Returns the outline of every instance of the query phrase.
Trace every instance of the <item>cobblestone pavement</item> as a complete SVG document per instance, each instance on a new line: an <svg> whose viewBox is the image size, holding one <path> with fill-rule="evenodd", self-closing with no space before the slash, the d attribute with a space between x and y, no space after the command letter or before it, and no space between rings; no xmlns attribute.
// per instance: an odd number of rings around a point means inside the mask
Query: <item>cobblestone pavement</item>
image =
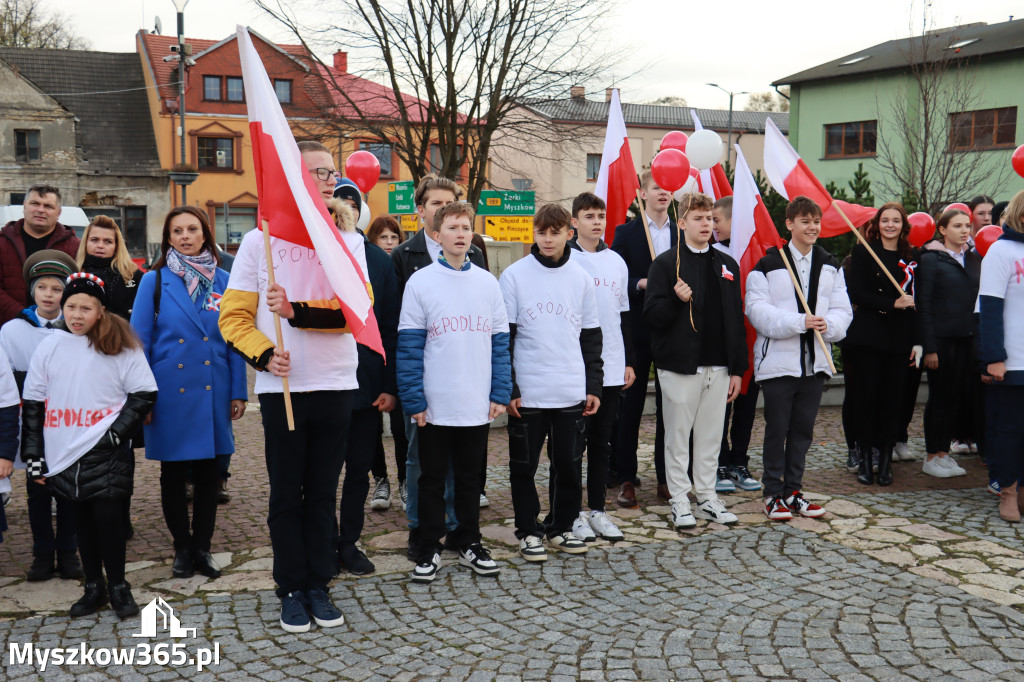
<svg viewBox="0 0 1024 682"><path fill-rule="evenodd" d="M22 490L8 509L11 528L0 548L0 677L8 679L400 679L832 679L983 680L1024 678L1024 530L997 519L995 498L984 490L986 475L975 457L960 458L969 476L942 480L922 476L919 461L895 464L896 486L861 487L846 470L838 408L822 408L806 475L806 492L830 509L826 517L772 525L761 512L758 492L721 496L741 520L735 528L703 523L686 533L671 529L666 504L654 496L653 421L646 417L641 435L639 509L609 508L627 537L615 546L599 540L584 557L553 554L544 565L527 564L514 553L504 430L492 431L487 491L492 505L482 512L483 532L503 570L497 579L476 578L446 551L440 578L429 586L409 584L401 508L368 513L363 546L378 568L375 576L338 578L331 593L348 620L342 627L289 636L279 629L265 522L267 489L258 412L252 405L237 429L239 450L233 462L232 501L220 511L213 549L226 570L221 579L170 579L170 541L159 510L158 467L140 456L133 509L136 537L129 545L129 577L140 605L160 595L173 607L183 626L198 628L197 638L140 640L138 618L119 623L110 611L72 621L64 614L82 589L74 581L23 582L30 555ZM116 647L175 641L190 650L219 645L221 662L205 670L159 665L68 667L12 664L10 645ZM763 425L759 416L752 444L759 447ZM915 426L910 443L920 449L920 428ZM751 450L755 470L760 450Z"/></svg>

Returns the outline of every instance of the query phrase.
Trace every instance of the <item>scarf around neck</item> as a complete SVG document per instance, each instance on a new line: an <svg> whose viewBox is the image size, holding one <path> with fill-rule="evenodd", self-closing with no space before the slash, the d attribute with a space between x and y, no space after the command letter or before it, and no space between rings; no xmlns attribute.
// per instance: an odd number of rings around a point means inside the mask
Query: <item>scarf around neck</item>
<svg viewBox="0 0 1024 682"><path fill-rule="evenodd" d="M189 256L182 254L171 246L167 252L166 263L171 272L182 277L192 301L196 302L201 295L205 299L205 294L211 290L217 267L216 261L211 251L205 250L194 256Z"/></svg>

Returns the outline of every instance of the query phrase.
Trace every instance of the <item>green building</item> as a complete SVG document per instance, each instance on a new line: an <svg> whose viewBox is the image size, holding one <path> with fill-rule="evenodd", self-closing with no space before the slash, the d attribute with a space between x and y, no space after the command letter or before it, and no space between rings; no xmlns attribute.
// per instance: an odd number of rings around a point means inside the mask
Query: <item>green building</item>
<svg viewBox="0 0 1024 682"><path fill-rule="evenodd" d="M910 209L936 210L948 202L965 200L983 192L1005 200L1024 187L1024 181L1013 173L1009 163L1012 152L1024 139L1018 128L1019 111L1024 109L1024 19L993 24L972 24L930 31L918 36L885 42L775 81L774 87L789 85L791 102L789 138L804 160L825 184L832 180L844 187L862 162L869 175L876 206L889 199L903 199Z"/></svg>

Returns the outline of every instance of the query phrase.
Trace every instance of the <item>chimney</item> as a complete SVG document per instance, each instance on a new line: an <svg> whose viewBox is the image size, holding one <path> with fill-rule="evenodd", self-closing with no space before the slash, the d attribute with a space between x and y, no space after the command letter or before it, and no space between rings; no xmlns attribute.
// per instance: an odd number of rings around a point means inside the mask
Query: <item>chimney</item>
<svg viewBox="0 0 1024 682"><path fill-rule="evenodd" d="M347 52L339 50L334 55L334 68L343 73L347 73Z"/></svg>
<svg viewBox="0 0 1024 682"><path fill-rule="evenodd" d="M613 93L616 88L606 88L606 103L610 103L612 99Z"/></svg>
<svg viewBox="0 0 1024 682"><path fill-rule="evenodd" d="M585 86L572 86L570 89L570 95L572 99L585 99Z"/></svg>

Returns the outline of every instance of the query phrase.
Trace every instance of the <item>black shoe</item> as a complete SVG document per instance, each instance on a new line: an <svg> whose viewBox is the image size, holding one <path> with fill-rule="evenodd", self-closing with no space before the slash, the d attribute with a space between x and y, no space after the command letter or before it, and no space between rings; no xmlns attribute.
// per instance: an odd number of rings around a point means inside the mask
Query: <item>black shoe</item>
<svg viewBox="0 0 1024 682"><path fill-rule="evenodd" d="M225 479L220 479L218 483L217 504L227 504L231 498L230 493L228 493L226 485L228 481Z"/></svg>
<svg viewBox="0 0 1024 682"><path fill-rule="evenodd" d="M857 478L858 482L864 485L873 485L874 479L872 468L872 458L870 452L870 448L865 449L861 447L861 458L858 464L858 469Z"/></svg>
<svg viewBox="0 0 1024 682"><path fill-rule="evenodd" d="M176 578L191 578L194 574L194 563L192 550L188 548L175 549L175 555L172 567L172 575Z"/></svg>
<svg viewBox="0 0 1024 682"><path fill-rule="evenodd" d="M108 596L106 586L104 582L101 580L96 582L90 582L85 584L83 597L79 600L70 608L69 613L70 617L75 618L89 615L96 612L108 603Z"/></svg>
<svg viewBox="0 0 1024 682"><path fill-rule="evenodd" d="M77 580L83 578L84 574L77 552L72 550L58 550L57 555L57 569L62 579Z"/></svg>
<svg viewBox="0 0 1024 682"><path fill-rule="evenodd" d="M420 532L418 527L416 528L410 528L409 533L407 553L407 557L410 561L417 562L419 561L422 550L422 543L420 539Z"/></svg>
<svg viewBox="0 0 1024 682"><path fill-rule="evenodd" d="M110 604L120 620L138 615L139 608L135 601L131 592L131 587L128 582L124 581L110 587L109 592Z"/></svg>
<svg viewBox="0 0 1024 682"><path fill-rule="evenodd" d="M362 551L353 545L347 545L339 548L339 564L340 568L354 575L367 575L375 572L375 566Z"/></svg>
<svg viewBox="0 0 1024 682"><path fill-rule="evenodd" d="M51 579L54 575L55 571L54 562L54 552L43 552L34 554L33 561L26 575L27 581L32 582L43 581Z"/></svg>
<svg viewBox="0 0 1024 682"><path fill-rule="evenodd" d="M858 473L860 462L860 453L858 448L855 446L852 448L848 449L848 457L846 465L848 472L853 473Z"/></svg>
<svg viewBox="0 0 1024 682"><path fill-rule="evenodd" d="M214 579L221 577L221 572L211 554L208 550L193 550L193 564L196 571L209 578Z"/></svg>
<svg viewBox="0 0 1024 682"><path fill-rule="evenodd" d="M888 486L893 483L892 468L891 469L893 454L893 446L889 445L881 448L876 481L879 486Z"/></svg>

